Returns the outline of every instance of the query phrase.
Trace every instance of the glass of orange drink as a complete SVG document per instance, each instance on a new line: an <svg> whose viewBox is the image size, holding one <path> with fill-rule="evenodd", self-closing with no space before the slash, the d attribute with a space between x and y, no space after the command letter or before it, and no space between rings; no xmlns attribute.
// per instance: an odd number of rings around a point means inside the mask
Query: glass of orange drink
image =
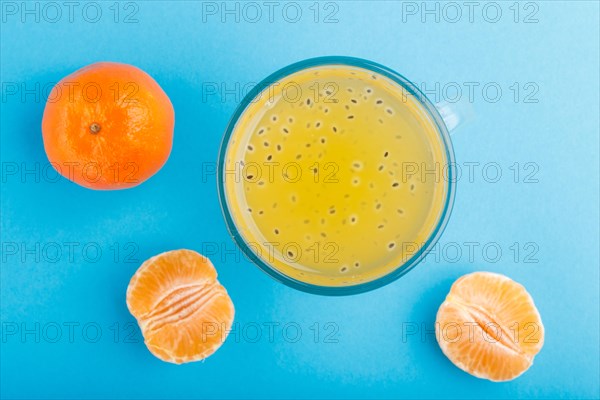
<svg viewBox="0 0 600 400"><path fill-rule="evenodd" d="M347 295L371 290L397 279L421 261L440 237L450 216L456 185L453 150L447 127L438 110L416 86L401 75L383 66L367 60L347 57L321 57L300 62L279 70L254 87L240 104L227 127L219 154L217 174L219 196L227 226L234 240L250 260L274 278L292 287L312 293L328 295Z"/></svg>

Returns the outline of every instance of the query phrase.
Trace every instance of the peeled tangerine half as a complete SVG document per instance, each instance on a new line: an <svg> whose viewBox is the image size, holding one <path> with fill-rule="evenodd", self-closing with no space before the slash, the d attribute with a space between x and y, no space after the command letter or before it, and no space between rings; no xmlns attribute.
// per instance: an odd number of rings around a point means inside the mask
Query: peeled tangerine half
<svg viewBox="0 0 600 400"><path fill-rule="evenodd" d="M460 277L452 286L450 292L438 310L436 322L436 337L443 352L455 365L472 375L493 381L507 381L518 377L532 365L534 357L542 348L544 340L544 328L538 311L531 297L523 286L503 275L486 272L477 272Z"/></svg>
<svg viewBox="0 0 600 400"><path fill-rule="evenodd" d="M131 313L137 320L148 348L152 353L161 360L178 364L205 359L216 351L224 342L234 320L234 306L226 290L217 280L217 273L209 259L191 250L176 250L163 253L153 257L144 262L131 279L127 292L127 305Z"/></svg>

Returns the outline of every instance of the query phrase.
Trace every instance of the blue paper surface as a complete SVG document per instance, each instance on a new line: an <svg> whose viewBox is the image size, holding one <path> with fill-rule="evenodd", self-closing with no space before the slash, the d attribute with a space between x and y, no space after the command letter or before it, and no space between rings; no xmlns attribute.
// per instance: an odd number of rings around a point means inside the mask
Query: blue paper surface
<svg viewBox="0 0 600 400"><path fill-rule="evenodd" d="M228 2L160 1L47 3L2 1L1 34L1 235L1 398L473 398L599 398L599 339L599 4L594 1L476 2L468 3L379 1L293 2ZM451 134L461 173L453 214L435 252L406 276L379 290L355 296L331 298L301 293L275 282L246 260L228 235L218 201L215 177L211 172L225 127L237 104L250 87L274 71L296 61L322 55L345 55L369 59L395 69L423 89L434 102L445 101L473 109L473 117ZM41 135L41 119L48 90L59 79L89 63L106 60L136 65L154 77L171 99L176 113L174 147L168 162L154 177L134 189L103 192L87 190L55 175L45 155ZM129 280L143 260L161 252L185 247L209 254L237 308L234 330L220 351L205 361L176 367L151 356L124 301ZM546 341L532 368L514 382L490 383L460 371L443 355L431 333L438 308L456 277L477 270L500 272L523 284L533 296L545 326Z"/></svg>

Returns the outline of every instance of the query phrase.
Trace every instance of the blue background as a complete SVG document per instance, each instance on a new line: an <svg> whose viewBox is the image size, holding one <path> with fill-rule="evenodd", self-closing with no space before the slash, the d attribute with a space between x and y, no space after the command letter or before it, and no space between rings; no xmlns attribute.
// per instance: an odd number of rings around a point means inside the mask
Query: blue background
<svg viewBox="0 0 600 400"><path fill-rule="evenodd" d="M459 22L451 23L455 11L441 8L441 17L404 14L401 1L318 3L320 13L316 23L313 2L299 2L303 17L296 24L285 20L280 2L271 23L265 5L258 23L250 9L239 17L222 13L222 3L183 2L137 2L132 7L121 2L116 23L113 2L101 3L102 17L96 24L83 19L81 2L69 22L67 8L55 24L53 9L39 19L4 13L1 28L1 156L2 160L1 395L7 398L159 398L311 397L432 398L599 397L599 74L599 5L593 1L520 3L519 23L514 22L513 2L499 2L503 17L495 24L483 19L481 2L470 23L466 7ZM475 116L452 135L458 164L480 163L471 181L465 176L458 183L454 212L440 244L441 258L432 257L395 283L370 293L344 298L328 298L296 292L272 280L238 254L221 251L211 257L235 304L238 329L215 355L204 362L178 366L160 362L147 351L124 303L128 281L144 259L172 248L204 250L213 243L234 250L223 221L213 175L203 174L203 168L216 160L221 136L244 87L293 62L310 57L335 54L362 57L387 65L421 85L451 89L455 81L464 89L460 104L472 107ZM15 84L33 88L53 82L87 64L104 59L134 64L151 74L170 96L176 111L175 145L167 165L147 183L126 191L95 192L56 177L47 167L39 126L46 98L12 93ZM495 384L469 376L446 360L431 333L437 310L455 278L475 270L499 271L525 285L537 303L546 329L546 341L532 368L516 381ZM481 253L486 243L496 243L502 250L500 261ZM480 89L491 81L502 87L502 95L496 103L491 88L486 99ZM35 252L8 253L5 247L15 243ZM481 170L491 162L500 167L503 177L494 184L495 169ZM57 262L52 262L51 244L63 249ZM207 90L217 84L234 90L235 94ZM480 84L469 100L465 82ZM479 242L471 260L465 242ZM67 242L77 242L72 260L67 253ZM517 161L521 172L516 183L511 166ZM123 18L134 10L137 22L125 23ZM271 341L266 324L278 323ZM510 88L516 81L521 90L517 99ZM538 23L522 23L532 11ZM216 16L205 12L213 5L220 7ZM98 261L91 260L98 246L103 252ZM533 171L537 183L523 181ZM67 324L76 324L70 339ZM331 11L335 21L323 21ZM262 336L253 343L259 325ZM20 175L24 168L38 173ZM509 248L517 241L520 253ZM295 342L297 326L303 333ZM95 343L97 327L103 331ZM457 246L463 255L455 260ZM294 19L293 8L285 16Z"/></svg>

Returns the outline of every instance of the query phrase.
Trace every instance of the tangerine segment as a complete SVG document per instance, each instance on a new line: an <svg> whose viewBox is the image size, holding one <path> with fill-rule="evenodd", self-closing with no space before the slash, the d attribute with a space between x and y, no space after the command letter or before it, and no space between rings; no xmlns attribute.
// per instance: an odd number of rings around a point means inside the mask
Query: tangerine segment
<svg viewBox="0 0 600 400"><path fill-rule="evenodd" d="M209 259L194 251L182 249L163 253L146 260L131 279L127 292L127 305L130 312L137 320L149 350L161 360L178 364L205 359L216 351L224 342L233 322L234 314L234 306L226 290L217 280L217 272Z"/></svg>
<svg viewBox="0 0 600 400"><path fill-rule="evenodd" d="M544 338L544 329L540 316L532 298L523 286L503 275L486 272L477 272L460 277L452 286L450 291L438 311L436 321L436 337L443 352L455 365L472 375L493 381L505 381L514 379L527 370L532 364L535 356L543 346Z"/></svg>

